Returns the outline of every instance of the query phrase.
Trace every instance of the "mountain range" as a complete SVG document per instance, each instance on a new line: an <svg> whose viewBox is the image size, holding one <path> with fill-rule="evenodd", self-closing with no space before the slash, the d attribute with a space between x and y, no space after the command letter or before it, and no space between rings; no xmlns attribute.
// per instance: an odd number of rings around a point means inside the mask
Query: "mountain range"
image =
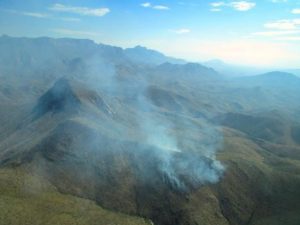
<svg viewBox="0 0 300 225"><path fill-rule="evenodd" d="M202 225L261 225L265 224L284 225L298 225L300 221L300 78L288 72L273 71L254 76L237 77L227 76L204 64L194 63L166 56L161 53L141 47L127 49L96 43L90 40L41 38L16 38L3 35L0 39L0 225L77 224L113 224Z"/></svg>

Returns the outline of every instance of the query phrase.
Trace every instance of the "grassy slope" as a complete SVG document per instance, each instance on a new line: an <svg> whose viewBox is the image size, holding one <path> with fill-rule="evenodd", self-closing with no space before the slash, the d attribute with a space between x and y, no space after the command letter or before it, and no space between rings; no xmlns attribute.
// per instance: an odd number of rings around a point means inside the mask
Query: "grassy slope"
<svg viewBox="0 0 300 225"><path fill-rule="evenodd" d="M243 134L232 130L224 129L224 143L223 150L219 152L218 157L226 167L226 171L223 177L218 184L205 186L194 192L190 196L185 208L190 214L192 224L203 225L212 225L216 224L225 225L264 225L268 224L273 225L296 225L300 224L300 176L298 175L300 170L300 161L295 159L283 158L272 152L263 148Z"/></svg>
<svg viewBox="0 0 300 225"><path fill-rule="evenodd" d="M150 224L150 222L140 218L126 215L109 211L97 206L94 202L87 200L71 196L58 193L54 187L45 180L35 175L27 173L24 169L0 169L0 225L67 225L71 224L82 225L91 225L95 224L100 225L136 225Z"/></svg>
<svg viewBox="0 0 300 225"><path fill-rule="evenodd" d="M233 137L228 136L225 131L224 147L225 151L220 152L219 157L227 166L226 174L224 178L216 188L219 195L223 214L230 220L231 224L241 224L240 219L248 222L243 224L255 225L270 224L275 225L284 224L295 225L300 224L300 177L299 175L300 161L287 158L283 158L277 155L276 152L271 152L263 148L247 138L238 135ZM285 165L283 169L280 165Z"/></svg>

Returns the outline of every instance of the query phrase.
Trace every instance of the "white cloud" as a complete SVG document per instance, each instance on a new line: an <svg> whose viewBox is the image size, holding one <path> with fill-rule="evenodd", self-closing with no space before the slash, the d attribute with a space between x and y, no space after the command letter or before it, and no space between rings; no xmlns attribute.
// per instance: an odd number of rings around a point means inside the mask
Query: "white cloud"
<svg viewBox="0 0 300 225"><path fill-rule="evenodd" d="M281 36L293 34L300 34L300 30L278 30L280 31L276 30L278 31L269 31L257 32L253 33L253 35L260 36L272 37L275 36Z"/></svg>
<svg viewBox="0 0 300 225"><path fill-rule="evenodd" d="M279 20L271 22L264 24L264 27L268 29L272 29L273 30L268 30L261 32L256 32L251 35L259 36L270 37L273 39L271 40L280 41L299 41L300 39L300 35L299 37L300 31L300 19L282 19L284 20ZM298 36L293 36L293 35L297 35Z"/></svg>
<svg viewBox="0 0 300 225"><path fill-rule="evenodd" d="M49 9L51 10L59 12L65 12L77 14L81 15L92 16L96 16L100 17L105 15L110 12L110 9L108 8L95 8L81 7L69 6L61 4L55 4Z"/></svg>
<svg viewBox="0 0 300 225"><path fill-rule="evenodd" d="M257 4L253 2L243 1L234 1L236 2L231 2L230 4L235 10L242 11L247 11L255 7L256 5Z"/></svg>
<svg viewBox="0 0 300 225"><path fill-rule="evenodd" d="M296 14L300 14L300 8L295 8L297 9L293 9L291 12L291 13Z"/></svg>
<svg viewBox="0 0 300 225"><path fill-rule="evenodd" d="M34 12L20 11L8 9L5 9L1 11L4 11L10 13L26 16L32 17L45 19L60 20L70 22L77 22L81 21L81 19L72 17L56 17L50 14L43 13L39 12Z"/></svg>
<svg viewBox="0 0 300 225"><path fill-rule="evenodd" d="M285 41L300 41L300 36L287 36L285 37L279 37L274 40Z"/></svg>
<svg viewBox="0 0 300 225"><path fill-rule="evenodd" d="M142 2L141 6L146 8L151 7L151 3L147 2L143 3Z"/></svg>
<svg viewBox="0 0 300 225"><path fill-rule="evenodd" d="M223 2L213 2L209 4L213 7L220 7L225 5L225 3Z"/></svg>
<svg viewBox="0 0 300 225"><path fill-rule="evenodd" d="M2 9L2 11L15 14L19 14L20 15L33 17L40 18L51 18L51 15L45 13L35 12L20 11L9 9Z"/></svg>
<svg viewBox="0 0 300 225"><path fill-rule="evenodd" d="M225 7L229 7L235 9L233 10L242 11L246 11L250 10L256 6L256 4L255 2L245 1L232 1L228 3L222 2L224 1L220 1L218 2L214 2L210 3L211 9L211 11L215 12L223 10L220 8Z"/></svg>
<svg viewBox="0 0 300 225"><path fill-rule="evenodd" d="M172 31L175 32L177 34L186 34L191 32L191 30L187 28L180 28L182 29L174 30Z"/></svg>
<svg viewBox="0 0 300 225"><path fill-rule="evenodd" d="M157 10L167 10L171 9L167 6L163 5L153 5L149 2L144 2L146 3L142 3L141 6L145 8L151 8Z"/></svg>
<svg viewBox="0 0 300 225"><path fill-rule="evenodd" d="M45 18L50 17L48 14L35 12L20 12L22 15L34 17L39 18Z"/></svg>
<svg viewBox="0 0 300 225"><path fill-rule="evenodd" d="M264 24L265 27L269 29L273 29L286 30L293 30L299 28L300 24L300 19L294 19L290 20L286 19L284 20L280 20L272 22L271 22Z"/></svg>
<svg viewBox="0 0 300 225"><path fill-rule="evenodd" d="M169 7L162 5L156 5L152 7L154 8L152 9L163 10L169 10Z"/></svg>

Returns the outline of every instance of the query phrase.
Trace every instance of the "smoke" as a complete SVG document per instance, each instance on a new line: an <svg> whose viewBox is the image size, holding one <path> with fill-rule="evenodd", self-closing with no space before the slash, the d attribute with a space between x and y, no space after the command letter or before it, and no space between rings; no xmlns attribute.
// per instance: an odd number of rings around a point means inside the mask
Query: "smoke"
<svg viewBox="0 0 300 225"><path fill-rule="evenodd" d="M161 175L163 181L170 184L176 188L182 190L208 183L214 183L218 182L224 171L224 167L216 158L217 151L222 147L222 131L217 127L209 122L204 118L191 118L190 115L184 115L178 110L168 114L164 108L156 106L148 94L149 88L153 86L151 79L139 71L133 71L127 77L115 68L121 65L103 62L102 58L98 57L88 61L87 78L88 86L104 92L108 95L122 99L124 105L130 105L133 109L136 126L134 128L136 133L140 133L142 137L139 141L153 149L152 154L156 161L157 165L157 169ZM134 149L134 151L141 151L142 162L147 162L147 153L143 154L144 149ZM142 176L148 176L148 171L143 170ZM125 129L123 133L127 132Z"/></svg>
<svg viewBox="0 0 300 225"><path fill-rule="evenodd" d="M139 103L140 109L144 107L148 108L151 113L139 120L141 130L146 136L146 143L156 149L155 155L159 162L157 166L163 176L164 181L170 184L177 189L184 190L204 184L209 183L214 183L218 182L224 171L224 167L216 158L217 151L222 147L222 131L204 119L197 118L199 124L189 118L181 117L174 118L160 114L159 109L155 110L149 101L145 97L141 97ZM177 120L181 120L179 123Z"/></svg>
<svg viewBox="0 0 300 225"><path fill-rule="evenodd" d="M224 171L224 167L216 158L217 151L222 147L222 132L214 125L204 118L194 118L185 102L194 100L187 97L184 103L172 93L176 92L176 84L180 84L180 80L171 81L173 84L171 89L167 82L173 76L163 77L165 75L151 77L152 68L134 63L123 57L120 49L111 47L101 48L91 43L82 42L78 50L69 54L69 50L75 48L76 42L72 43L71 48L61 52L57 59L55 53L51 47L47 50L51 52L50 58L54 61L51 65L60 64L52 73L61 74L56 71L62 71L62 76L79 81L98 94L103 104L111 112L103 117L103 113L85 112L85 118L75 119L97 128L102 135L122 141L135 142L140 147L129 150L138 153L137 164L145 167L139 175L149 178L150 183L149 175L154 173L147 170L148 166L143 164L154 164L163 182L170 184L174 187L183 190L207 183L213 183L218 182ZM90 146L100 151L108 146L107 141L95 139L87 141L83 140L81 146ZM193 84L194 75L184 79ZM155 103L156 98L163 98L159 105ZM155 90L163 90L157 97L155 94ZM154 91L154 96L149 95L149 88ZM39 77L40 84L45 77ZM197 91L193 89L187 96ZM42 66L45 60L43 58L40 63ZM29 66L28 70L37 71ZM149 154L151 150L151 157L147 158ZM168 107L173 104L177 107ZM86 51L84 46L89 46ZM196 85L191 85L192 89ZM48 82L45 86L49 87Z"/></svg>

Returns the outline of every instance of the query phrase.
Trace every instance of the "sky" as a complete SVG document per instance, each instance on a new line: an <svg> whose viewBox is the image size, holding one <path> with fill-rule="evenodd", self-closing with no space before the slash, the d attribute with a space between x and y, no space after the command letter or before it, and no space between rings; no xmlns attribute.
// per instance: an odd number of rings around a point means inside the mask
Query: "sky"
<svg viewBox="0 0 300 225"><path fill-rule="evenodd" d="M46 36L58 38L62 37L83 38L91 39L98 43L109 44L126 48L138 45L157 50L171 56L182 58L192 61L204 61L212 59L219 59L228 63L266 67L300 68L300 0L226 0L222 1L214 0L126 0L0 0L0 34L15 36L35 37Z"/></svg>

